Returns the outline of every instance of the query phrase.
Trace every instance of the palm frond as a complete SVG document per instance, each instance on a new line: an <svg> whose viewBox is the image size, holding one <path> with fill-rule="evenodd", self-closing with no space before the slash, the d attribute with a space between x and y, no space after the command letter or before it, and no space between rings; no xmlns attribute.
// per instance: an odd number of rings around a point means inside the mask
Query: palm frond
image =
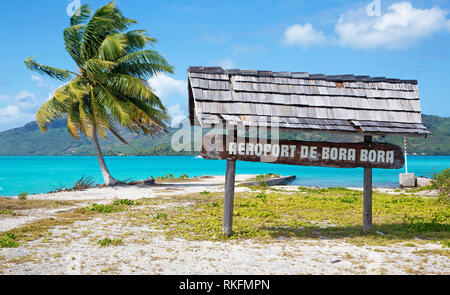
<svg viewBox="0 0 450 295"><path fill-rule="evenodd" d="M86 73L91 82L99 82L104 80L108 78L109 74L109 72L113 70L117 65L115 62L98 59L90 59L85 63L85 67Z"/></svg>
<svg viewBox="0 0 450 295"><path fill-rule="evenodd" d="M95 121L92 115L92 107L89 102L86 96L77 104L78 105L79 119L80 129L88 138L92 138L93 132L93 124L95 124Z"/></svg>
<svg viewBox="0 0 450 295"><path fill-rule="evenodd" d="M98 55L99 59L110 61L114 61L122 57L125 53L128 46L128 40L122 33L111 35L105 38L98 50Z"/></svg>
<svg viewBox="0 0 450 295"><path fill-rule="evenodd" d="M79 25L74 25L65 29L63 34L64 38L66 51L68 52L77 65L81 68L83 63L81 56L81 41L83 37L85 25L81 24L77 24Z"/></svg>
<svg viewBox="0 0 450 295"><path fill-rule="evenodd" d="M165 110L165 108L161 101L152 91L147 85L145 80L140 79L132 76L121 74L114 74L109 76L105 83L108 89L122 97L139 99L146 104L150 106Z"/></svg>
<svg viewBox="0 0 450 295"><path fill-rule="evenodd" d="M157 43L157 39L148 36L145 30L133 30L125 34L125 35L128 40L128 47L127 52L130 53L141 50L145 48L150 45L153 45Z"/></svg>
<svg viewBox="0 0 450 295"><path fill-rule="evenodd" d="M111 2L97 10L86 26L82 43L82 47L81 54L84 60L88 60L97 56L98 56L98 50L105 38L110 35L122 32L128 28L132 24L137 22L134 20L125 18L120 10L116 8L115 3Z"/></svg>
<svg viewBox="0 0 450 295"><path fill-rule="evenodd" d="M68 127L69 135L77 139L80 139L79 135L80 131L82 134L83 132L81 125L80 108L79 109L80 102L73 102L67 110L68 114L67 117L68 119L68 123L67 121Z"/></svg>
<svg viewBox="0 0 450 295"><path fill-rule="evenodd" d="M79 134L80 126L79 124L75 123L71 117L72 116L67 116L67 127L69 135L74 138L79 140L80 138Z"/></svg>
<svg viewBox="0 0 450 295"><path fill-rule="evenodd" d="M132 97L128 97L127 100L132 104L131 111L131 117L134 122L135 126L142 130L144 134L148 134L153 132L156 130L160 131L164 131L170 118L165 110L158 109L153 107L149 105L143 101ZM136 131L138 128L132 128Z"/></svg>
<svg viewBox="0 0 450 295"><path fill-rule="evenodd" d="M47 76L53 78L63 81L67 81L67 80L71 79L72 75L68 70L65 70L40 64L33 60L33 57L29 57L25 62L26 67L31 70Z"/></svg>
<svg viewBox="0 0 450 295"><path fill-rule="evenodd" d="M114 71L116 73L128 75L136 77L143 79L147 79L158 73L173 73L173 67L169 65L165 58L155 51L151 50L145 50L132 53L122 57L117 60L118 65Z"/></svg>
<svg viewBox="0 0 450 295"><path fill-rule="evenodd" d="M40 108L37 112L36 116L36 120L38 125L42 132L46 132L48 130L48 126L52 121L64 118L67 114L67 105L63 104L59 102L54 98L52 98L43 105Z"/></svg>
<svg viewBox="0 0 450 295"><path fill-rule="evenodd" d="M83 77L78 77L74 79L68 84L68 89L72 100L78 101L83 97L87 95L89 95L89 82Z"/></svg>
<svg viewBox="0 0 450 295"><path fill-rule="evenodd" d="M103 85L99 84L94 90L97 100L108 108L110 117L116 120L123 126L128 128L132 122L131 120L129 102L125 100L125 101L120 100L117 96L112 93Z"/></svg>
<svg viewBox="0 0 450 295"><path fill-rule="evenodd" d="M92 13L92 12L90 9L88 4L84 4L78 8L75 12L73 16L71 17L70 22L71 26L74 26L79 25L84 23L88 20Z"/></svg>

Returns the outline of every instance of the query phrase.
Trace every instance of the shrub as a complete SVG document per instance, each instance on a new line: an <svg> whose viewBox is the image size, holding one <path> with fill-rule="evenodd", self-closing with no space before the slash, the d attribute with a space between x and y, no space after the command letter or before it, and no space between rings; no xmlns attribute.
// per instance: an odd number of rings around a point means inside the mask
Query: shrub
<svg viewBox="0 0 450 295"><path fill-rule="evenodd" d="M450 201L450 167L445 170L439 171L436 169L431 172L432 184L433 188L438 190L441 196L441 200L448 202Z"/></svg>
<svg viewBox="0 0 450 295"><path fill-rule="evenodd" d="M72 189L70 190L75 191L85 190L93 187L95 182L92 177L88 177L82 176L82 178L76 182Z"/></svg>
<svg viewBox="0 0 450 295"><path fill-rule="evenodd" d="M114 246L118 246L123 244L123 243L122 239L115 239L105 238L103 239L98 241L97 244L101 245L99 246L101 247Z"/></svg>
<svg viewBox="0 0 450 295"><path fill-rule="evenodd" d="M443 231L445 232L450 231L450 225L443 222L449 217L443 214L437 214L435 213L431 219L432 220L427 220L423 217L415 216L411 217L406 214L403 218L403 222L407 224L409 232L415 232L438 231Z"/></svg>
<svg viewBox="0 0 450 295"><path fill-rule="evenodd" d="M267 199L267 195L263 193L259 193L261 194L256 195L256 198L262 200L264 203Z"/></svg>
<svg viewBox="0 0 450 295"><path fill-rule="evenodd" d="M338 198L341 202L346 203L357 203L359 199L360 198L358 198L354 196L343 196Z"/></svg>
<svg viewBox="0 0 450 295"><path fill-rule="evenodd" d="M112 205L104 205L96 204L96 203L88 207L88 211L94 211L102 213L109 213L113 212L114 208Z"/></svg>
<svg viewBox="0 0 450 295"><path fill-rule="evenodd" d="M20 246L20 245L21 244L16 241L17 237L12 233L7 233L0 235L0 248L16 248Z"/></svg>
<svg viewBox="0 0 450 295"><path fill-rule="evenodd" d="M82 176L73 186L72 188L67 188L67 184L65 185L61 184L52 191L48 193L52 193L66 192L77 191L81 191L94 187L95 183L94 179L95 178Z"/></svg>
<svg viewBox="0 0 450 295"><path fill-rule="evenodd" d="M137 202L126 199L120 199L122 200L118 200L114 201L113 205L116 206L124 205L129 206L137 205L138 204Z"/></svg>
<svg viewBox="0 0 450 295"><path fill-rule="evenodd" d="M129 206L137 205L140 203L126 199L121 199L123 200L116 200L111 204L107 205L103 205L95 203L84 209L88 211L93 211L103 213L107 213L118 212L127 211Z"/></svg>
<svg viewBox="0 0 450 295"><path fill-rule="evenodd" d="M23 192L19 194L18 197L19 200L26 200L29 194L29 192Z"/></svg>
<svg viewBox="0 0 450 295"><path fill-rule="evenodd" d="M168 214L164 213L157 213L157 215L153 218L157 220L161 219L166 220L168 219Z"/></svg>

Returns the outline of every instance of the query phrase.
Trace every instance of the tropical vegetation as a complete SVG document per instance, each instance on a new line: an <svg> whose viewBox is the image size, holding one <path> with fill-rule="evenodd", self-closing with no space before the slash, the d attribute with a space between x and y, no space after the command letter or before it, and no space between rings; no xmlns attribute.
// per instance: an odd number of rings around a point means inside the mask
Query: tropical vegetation
<svg viewBox="0 0 450 295"><path fill-rule="evenodd" d="M64 30L65 47L78 68L76 72L40 64L32 56L25 61L27 68L49 77L57 79L66 83L55 91L54 96L39 109L36 116L37 123L43 132L47 131L50 123L56 120L64 118L70 136L79 140L82 134L93 142L100 167L106 185L113 185L120 182L112 177L106 165L99 142L99 137L105 139L110 133L122 142L127 143L126 139L120 135L118 125L132 133L141 134L152 134L166 130L169 117L160 99L153 93L146 80L156 74L166 72L172 73L173 69L159 53L147 48L157 43L156 39L151 37L143 30L127 30L137 21L124 17L113 1L92 13L88 5L82 5L70 19L70 26Z"/></svg>

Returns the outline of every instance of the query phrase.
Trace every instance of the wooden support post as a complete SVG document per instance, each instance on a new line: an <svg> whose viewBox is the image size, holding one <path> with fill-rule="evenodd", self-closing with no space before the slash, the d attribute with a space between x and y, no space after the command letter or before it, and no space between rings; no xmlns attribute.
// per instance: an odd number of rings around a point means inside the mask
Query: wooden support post
<svg viewBox="0 0 450 295"><path fill-rule="evenodd" d="M235 179L236 161L232 160L227 160L226 174L225 189L224 203L223 222L223 235L228 237L232 235L233 215L234 201Z"/></svg>
<svg viewBox="0 0 450 295"><path fill-rule="evenodd" d="M372 230L372 168L364 168L364 185L363 216L363 230L364 232L368 232ZM372 141L372 136L365 136L364 138L364 142L367 143L371 143Z"/></svg>

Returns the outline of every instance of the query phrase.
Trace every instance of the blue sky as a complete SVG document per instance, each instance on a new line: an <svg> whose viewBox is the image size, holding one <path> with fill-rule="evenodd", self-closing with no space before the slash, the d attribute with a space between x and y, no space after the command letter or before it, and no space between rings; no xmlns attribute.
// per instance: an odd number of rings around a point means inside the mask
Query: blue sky
<svg viewBox="0 0 450 295"><path fill-rule="evenodd" d="M437 0L425 1L351 1L345 0L317 1L273 0L221 1L207 0L176 1L122 0L116 1L126 16L138 20L137 29L145 29L160 41L156 48L175 68L175 75L155 77L150 80L151 85L161 97L174 118L178 118L187 114L187 67L192 66L219 66L231 68L335 74L354 74L418 80L423 113L449 117L450 52L450 1ZM69 17L66 12L70 0L46 0L42 1L1 1L0 6L3 12L0 22L1 37L0 96L0 131L20 126L34 119L35 112L61 82L40 77L26 69L22 61L33 54L40 63L75 70L74 64L65 50L62 35L63 29L68 26ZM89 3L94 10L109 1L89 0L80 3ZM379 16L376 9L366 9L372 3L371 8L380 7Z"/></svg>

